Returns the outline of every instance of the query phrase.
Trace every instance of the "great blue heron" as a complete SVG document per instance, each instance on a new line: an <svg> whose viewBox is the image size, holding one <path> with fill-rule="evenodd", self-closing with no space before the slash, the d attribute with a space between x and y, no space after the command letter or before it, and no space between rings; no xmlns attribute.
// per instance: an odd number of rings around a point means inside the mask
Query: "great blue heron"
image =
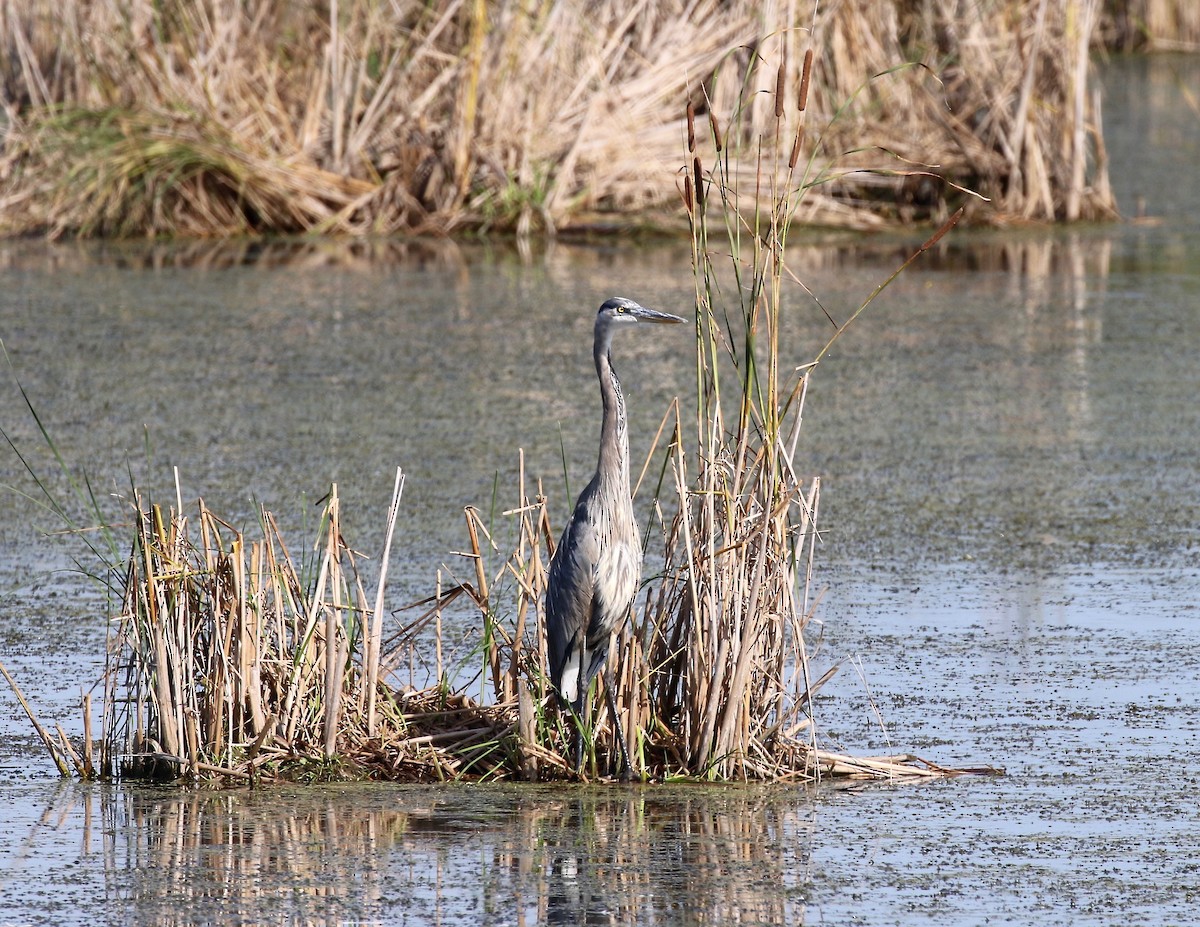
<svg viewBox="0 0 1200 927"><path fill-rule="evenodd" d="M610 351L614 330L632 323L681 323L685 319L646 308L629 299L614 297L601 304L595 321L593 355L600 386L603 409L597 470L579 497L550 564L545 605L545 623L551 679L562 703L570 707L581 726L586 695L595 676L602 672L606 696L619 741L625 776L632 772L626 741L616 710L611 678L605 668L611 636L625 619L634 602L640 578L641 542L633 511L629 479L629 457L626 412L620 383L611 362ZM576 772L583 768L582 730L576 739Z"/></svg>

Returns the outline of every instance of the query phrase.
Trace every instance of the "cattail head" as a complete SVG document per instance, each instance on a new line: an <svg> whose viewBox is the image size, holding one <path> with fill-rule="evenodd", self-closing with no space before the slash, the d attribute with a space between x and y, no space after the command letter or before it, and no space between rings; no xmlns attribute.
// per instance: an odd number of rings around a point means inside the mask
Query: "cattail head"
<svg viewBox="0 0 1200 927"><path fill-rule="evenodd" d="M919 253L927 250L934 245L958 223L965 211L965 207L960 207L957 211L946 220L943 224L919 249Z"/></svg>
<svg viewBox="0 0 1200 927"><path fill-rule="evenodd" d="M797 128L788 163L789 170L794 170L799 158L803 136L803 125L797 126Z"/></svg>
<svg viewBox="0 0 1200 927"><path fill-rule="evenodd" d="M695 107L693 102L689 101L686 108L688 149L688 153L694 153L696 144L695 135Z"/></svg>
<svg viewBox="0 0 1200 927"><path fill-rule="evenodd" d="M722 134L716 117L710 108L709 115L710 124L716 151L719 152L723 149L723 141Z"/></svg>
<svg viewBox="0 0 1200 927"><path fill-rule="evenodd" d="M784 109L785 87L785 75L786 77L785 63L781 62L778 68L777 73L775 96L775 105L774 110L776 118L782 117Z"/></svg>
<svg viewBox="0 0 1200 927"><path fill-rule="evenodd" d="M684 178L684 203L689 215L693 214L693 187L691 173L685 173Z"/></svg>
<svg viewBox="0 0 1200 927"><path fill-rule="evenodd" d="M699 156L695 156L693 160L693 167L695 187L695 200L697 210L703 210L704 202L704 190L702 168Z"/></svg>
<svg viewBox="0 0 1200 927"><path fill-rule="evenodd" d="M813 52L811 48L805 51L803 62L800 87L798 101L798 111L805 112L810 82L811 69L813 60Z"/></svg>

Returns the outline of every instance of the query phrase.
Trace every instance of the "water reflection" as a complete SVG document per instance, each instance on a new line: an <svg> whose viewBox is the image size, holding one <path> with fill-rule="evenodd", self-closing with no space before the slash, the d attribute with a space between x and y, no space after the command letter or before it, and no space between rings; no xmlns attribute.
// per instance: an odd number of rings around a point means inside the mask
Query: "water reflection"
<svg viewBox="0 0 1200 927"><path fill-rule="evenodd" d="M740 921L767 924L803 923L812 821L804 818L804 802L791 795L756 792L731 795L700 790L699 794L613 791L558 798L542 805L536 814L521 814L518 844L538 850L499 853L497 863L508 866L519 897L538 900L535 922L558 924L728 924Z"/></svg>
<svg viewBox="0 0 1200 927"><path fill-rule="evenodd" d="M20 860L3 887L16 912L46 893L56 895L60 878L103 880L82 892L101 892L124 923L160 925L274 923L315 925L427 923L454 924L802 924L808 898L813 812L808 795L787 790L682 788L569 790L532 788L343 786L222 792L64 785L29 829L28 846L34 849L50 833L78 840L78 860L68 876L52 871L36 890L21 878Z"/></svg>
<svg viewBox="0 0 1200 927"><path fill-rule="evenodd" d="M223 239L177 239L157 241L101 241L50 243L30 239L7 242L0 252L0 270L17 270L74 273L101 266L140 271L159 271L167 269L223 270L251 265L263 269L286 267L298 269L338 268L363 270L404 263L421 268L464 266L468 256L456 242L446 239L392 238L358 239L307 237L285 238L247 238Z"/></svg>

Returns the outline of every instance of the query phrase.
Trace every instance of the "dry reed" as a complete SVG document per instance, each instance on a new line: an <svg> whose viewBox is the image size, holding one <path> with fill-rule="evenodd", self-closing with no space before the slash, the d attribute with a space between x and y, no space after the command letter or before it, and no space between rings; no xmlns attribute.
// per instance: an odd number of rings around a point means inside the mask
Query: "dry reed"
<svg viewBox="0 0 1200 927"><path fill-rule="evenodd" d="M545 641L535 616L542 599L552 536L544 497L503 513L518 528L512 550L504 555L478 512L467 509L471 581L455 584L419 604L421 614L387 642L378 632L382 595L369 604L354 554L341 534L337 486L331 490L312 555L297 559L282 538L270 512L261 512L258 538L249 539L198 502L195 520L152 504L139 508L122 612L110 637L99 767L93 767L90 732L78 751L60 728L56 739L33 721L63 775L100 776L253 782L283 779L376 778L406 781L573 778L573 765L566 760L572 734L555 711L545 675ZM619 702L639 733L639 771L647 778L724 774L720 763L691 769L680 736L668 729L661 696L646 684L663 670L649 671L644 625L623 631ZM789 741L787 756L747 758L740 771L756 778L906 778L957 773L911 757L857 758L804 748ZM462 597L480 614L482 632L472 651L479 661L474 678L465 681L441 665L441 611ZM609 769L616 757L610 718L600 717L590 749L591 769ZM433 682L416 685L414 650L431 646L426 630L436 622L439 663ZM392 515L403 485L398 475Z"/></svg>
<svg viewBox="0 0 1200 927"><path fill-rule="evenodd" d="M121 613L109 641L100 773L137 778L264 780L276 778L371 777L414 781L520 776L567 765L553 750L540 747L529 722L519 731L518 694L528 667L520 646L527 612L518 608L514 633L494 617L508 563L492 578L485 569L487 531L476 512L467 510L475 584L456 585L419 604L424 612L390 641L383 634L387 559L404 479L398 471L374 599L366 594L356 555L342 536L338 487L331 488L311 556L297 558L282 538L272 514L261 511L258 538L250 539L199 503L194 521L175 508L139 503ZM413 648L430 644L422 633L450 602L465 594L481 610L484 634L475 647L483 662L477 698L454 686L441 664L441 629L437 634L438 669L433 684L414 686ZM65 776L66 737L56 742L44 737ZM540 569L536 538L532 548L518 547L517 555L532 553L527 569ZM408 665L408 685L398 682Z"/></svg>
<svg viewBox="0 0 1200 927"><path fill-rule="evenodd" d="M381 597L370 609L353 553L341 536L338 491L333 486L323 516L319 544L310 563L298 562L284 543L270 513L261 512L261 539L251 541L199 503L194 526L179 507L166 513L159 505L138 505L132 554L128 557L121 617L111 638L106 676L102 766L127 776L206 777L217 774L246 779L275 774L290 765L337 763L348 740L373 738L382 717L392 717L398 709L379 682ZM398 472L387 542L404 482Z"/></svg>
<svg viewBox="0 0 1200 927"><path fill-rule="evenodd" d="M1094 0L1066 5L1027 0L965 6L934 0L913 4L787 4L769 24L750 0L529 4L505 2L229 4L176 0L164 4L34 0L0 5L0 233L66 235L226 235L250 232L311 231L353 234L499 228L523 231L592 227L601 215L665 218L674 198L674 156L683 128L677 100L689 92L695 106L726 113L747 88L757 89L729 145L753 144L774 117L774 83L794 86L803 66L791 46L814 46L822 65L809 74L809 122L826 127L817 162L842 166L806 197L800 222L867 228L908 221L940 221L960 203L956 185L976 188L993 200L973 204L969 218L991 222L1102 217L1114 212L1099 133L1100 108L1089 81L1088 47L1114 16ZM1185 30L1195 17L1181 0L1145 0L1147 30L1174 16ZM922 166L933 157L946 184ZM764 55L784 63L768 69Z"/></svg>

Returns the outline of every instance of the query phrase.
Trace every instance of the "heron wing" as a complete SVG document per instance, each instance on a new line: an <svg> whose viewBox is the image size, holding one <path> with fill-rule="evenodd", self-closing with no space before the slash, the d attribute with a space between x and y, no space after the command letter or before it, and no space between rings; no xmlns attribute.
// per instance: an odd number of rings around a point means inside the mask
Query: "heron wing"
<svg viewBox="0 0 1200 927"><path fill-rule="evenodd" d="M563 534L550 567L546 600L546 621L551 677L563 698L573 704L580 704L593 677L601 670L607 655L611 635L626 615L635 596L640 572L640 548L631 513L620 512L617 518L605 517L591 505L596 496L594 482L584 491Z"/></svg>
<svg viewBox="0 0 1200 927"><path fill-rule="evenodd" d="M584 692L579 689L590 681L589 629L592 623L595 594L595 576L600 557L599 535L588 514L585 500L581 499L565 529L550 566L546 597L546 631L551 678L564 699L573 704L581 700Z"/></svg>

